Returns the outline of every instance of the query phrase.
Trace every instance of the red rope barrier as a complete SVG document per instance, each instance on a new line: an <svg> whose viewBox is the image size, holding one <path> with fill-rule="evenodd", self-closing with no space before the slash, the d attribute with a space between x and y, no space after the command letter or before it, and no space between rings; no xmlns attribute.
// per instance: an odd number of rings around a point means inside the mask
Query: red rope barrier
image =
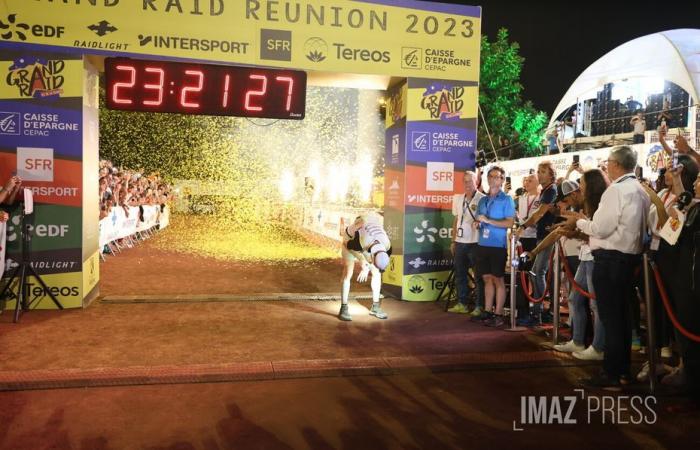
<svg viewBox="0 0 700 450"><path fill-rule="evenodd" d="M545 298L549 290L552 272L551 268L552 268L554 256L554 251L552 251L550 255L549 268L547 274L544 293L543 293L542 297L537 299L532 297L528 291L530 290L524 288L527 283L525 273L520 270L521 284L523 287L523 292L526 297L530 302L535 303L541 303Z"/></svg>
<svg viewBox="0 0 700 450"><path fill-rule="evenodd" d="M563 261L564 269L566 275L572 287L579 293L587 298L595 300L595 295L588 292L581 287L575 280L575 276L571 272L570 266L568 265L568 261L565 256L561 247L560 248L560 256Z"/></svg>
<svg viewBox="0 0 700 450"><path fill-rule="evenodd" d="M676 329L687 338L695 342L700 343L700 336L694 334L686 329L678 320L671 307L664 284L663 283L661 277L655 264L651 264L654 275L662 300L662 302L671 321Z"/></svg>

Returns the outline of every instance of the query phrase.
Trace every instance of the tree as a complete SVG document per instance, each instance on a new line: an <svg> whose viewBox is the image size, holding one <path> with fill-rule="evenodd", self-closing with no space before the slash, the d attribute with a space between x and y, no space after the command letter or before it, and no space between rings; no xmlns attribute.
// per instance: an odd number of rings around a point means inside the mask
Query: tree
<svg viewBox="0 0 700 450"><path fill-rule="evenodd" d="M481 64L479 102L482 114L478 127L478 140L482 149L491 149L491 144L488 134L490 132L495 148L499 149L499 138L503 138L503 141L513 143L512 150L499 152L499 158L507 157L534 156L541 153L540 140L547 117L545 113L535 109L530 102L523 102L522 96L523 88L520 79L524 58L519 55L519 43L509 42L507 29L501 27L494 42L489 41L487 36L482 36L481 45ZM486 150L487 155L492 156L492 151Z"/></svg>

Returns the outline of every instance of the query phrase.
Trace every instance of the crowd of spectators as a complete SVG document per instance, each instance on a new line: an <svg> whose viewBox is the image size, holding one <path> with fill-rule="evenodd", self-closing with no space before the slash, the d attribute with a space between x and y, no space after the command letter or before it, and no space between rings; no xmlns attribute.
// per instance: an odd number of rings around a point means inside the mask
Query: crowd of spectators
<svg viewBox="0 0 700 450"><path fill-rule="evenodd" d="M158 173L146 175L139 171L117 168L110 161L101 160L99 166L99 185L100 219L108 216L114 207L123 207L128 217L128 207L132 207L148 205L166 205L172 198L172 191L171 186L163 182Z"/></svg>
<svg viewBox="0 0 700 450"><path fill-rule="evenodd" d="M502 168L493 165L486 170L488 186L480 187L481 173L465 172L465 194L454 195L453 212L455 216L453 246L458 303L449 312L471 314L471 320L493 327L505 326L508 321L503 315L505 297L504 274L510 260L519 256L519 270L525 274L525 282L518 285L518 324L533 328L551 320L551 313L541 306L552 301L551 270L563 273L564 298L568 297L569 326L573 328L570 341L557 345L554 350L573 354L578 359L602 361L601 374L583 381L586 386L619 389L632 382L648 380L650 368L646 365L633 377L631 373L631 352L642 349L641 294L644 290L640 267L644 251L659 267L660 283L653 281L652 299L658 339L656 349L645 349L656 354L666 362L657 366L655 374L664 384L686 386L694 399L700 403L700 278L700 180L698 174L700 155L679 135L670 146L666 141L666 128L660 127L660 142L671 161L656 179L642 179L637 172L637 156L630 146L616 146L600 167L584 171L576 161L563 177L558 177L552 165L546 160L525 179L512 198L505 194L512 189ZM666 293L674 314L694 339L674 326L662 305L662 290ZM512 227L522 246L521 254L508 256L508 232ZM553 269L550 256L557 240L562 248L562 266ZM676 241L663 234L665 225L675 231ZM475 283L467 283L470 268L474 272Z"/></svg>

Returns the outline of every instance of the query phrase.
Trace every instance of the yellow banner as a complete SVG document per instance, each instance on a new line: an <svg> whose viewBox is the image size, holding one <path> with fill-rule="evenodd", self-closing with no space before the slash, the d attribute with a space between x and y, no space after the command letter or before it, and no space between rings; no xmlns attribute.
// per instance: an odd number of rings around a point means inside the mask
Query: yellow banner
<svg viewBox="0 0 700 450"><path fill-rule="evenodd" d="M82 79L83 75L83 63L81 59L75 60L54 59L43 61L35 61L28 64L16 65L14 61L0 61L0 71L6 82L0 84L0 99L19 99L40 98L44 96L81 97L83 93Z"/></svg>
<svg viewBox="0 0 700 450"><path fill-rule="evenodd" d="M99 251L96 252L83 262L82 275L83 275L82 286L82 298L85 298L97 284L99 280L100 269L99 258Z"/></svg>
<svg viewBox="0 0 700 450"><path fill-rule="evenodd" d="M382 282L396 286L402 286L403 264L403 255L393 254L391 255L389 268L385 272L382 277Z"/></svg>
<svg viewBox="0 0 700 450"><path fill-rule="evenodd" d="M431 90L424 88L414 88L408 89L408 116L411 121L440 121L441 118L452 117L462 119L472 119L477 118L478 100L478 86L470 86L446 85L436 90Z"/></svg>
<svg viewBox="0 0 700 450"><path fill-rule="evenodd" d="M41 275L42 279L48 286L51 291L64 308L80 308L83 304L83 298L81 287L83 274L80 272L70 272L72 273L52 274L47 274ZM36 300L31 306L32 309L58 309L50 297L46 294L43 288L33 277L29 277L29 287L28 292L30 301ZM17 300L7 301L6 309L14 309Z"/></svg>
<svg viewBox="0 0 700 450"><path fill-rule="evenodd" d="M392 126L401 119L406 117L407 113L407 94L408 90L407 83L404 82L398 89L393 89L388 97L386 107L386 112L385 127L388 128Z"/></svg>
<svg viewBox="0 0 700 450"><path fill-rule="evenodd" d="M76 48L87 54L95 50L125 55L153 55L221 62L323 71L453 80L478 81L481 28L481 7L409 1L389 1L311 0L97 0L92 1L26 0L4 0L0 5L0 20L4 25L0 41ZM419 7L414 9L401 4Z"/></svg>

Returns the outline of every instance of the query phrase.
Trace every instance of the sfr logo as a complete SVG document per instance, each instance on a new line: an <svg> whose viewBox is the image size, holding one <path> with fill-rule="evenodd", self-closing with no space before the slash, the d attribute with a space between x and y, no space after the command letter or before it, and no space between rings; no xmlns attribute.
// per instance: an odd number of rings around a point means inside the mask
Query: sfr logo
<svg viewBox="0 0 700 450"><path fill-rule="evenodd" d="M53 181L53 175L54 161L52 148L17 147L17 173L23 180L30 181Z"/></svg>

